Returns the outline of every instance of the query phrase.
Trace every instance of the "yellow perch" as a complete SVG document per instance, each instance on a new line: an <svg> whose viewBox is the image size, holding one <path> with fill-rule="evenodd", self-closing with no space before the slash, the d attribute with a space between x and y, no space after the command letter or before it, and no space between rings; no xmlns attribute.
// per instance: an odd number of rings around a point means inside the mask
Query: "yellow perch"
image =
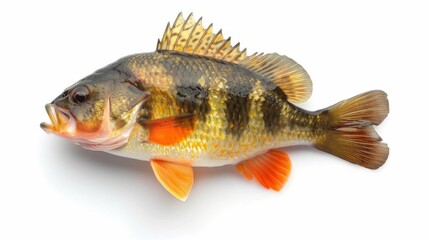
<svg viewBox="0 0 429 240"><path fill-rule="evenodd" d="M179 199L186 200L194 181L192 166L210 167L235 164L238 171L248 179L255 179L268 189L281 190L289 175L291 167L289 156L278 148L296 145L309 145L366 168L375 169L383 165L390 151L372 127L381 123L389 113L387 96L383 91L373 90L340 102L330 107L314 112L301 109L293 104L305 102L312 93L312 83L306 71L292 59L276 53L247 55L246 50L240 50L239 44L232 45L230 39L225 39L220 31L215 34L211 25L203 28L201 17L196 23L192 14L186 19L180 14L172 25L168 24L155 52L129 55L101 69L70 86L46 107L51 123L42 123L41 127L46 131L66 138L88 149L104 151L121 156L149 161L158 180L172 194Z"/></svg>

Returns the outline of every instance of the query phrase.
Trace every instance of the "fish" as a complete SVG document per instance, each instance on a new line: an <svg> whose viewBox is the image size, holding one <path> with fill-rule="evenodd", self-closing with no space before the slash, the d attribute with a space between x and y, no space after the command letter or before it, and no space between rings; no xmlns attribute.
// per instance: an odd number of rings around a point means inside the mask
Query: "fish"
<svg viewBox="0 0 429 240"><path fill-rule="evenodd" d="M385 163L389 154L389 149L373 127L382 123L389 113L389 105L386 92L379 90L372 90L339 102L329 107L316 111L305 110L296 105L308 101L312 92L312 81L306 70L291 58L275 53L255 53L248 56L246 48L241 49L240 43L232 44L231 38L224 38L221 30L215 33L212 24L204 28L201 17L196 21L192 13L185 19L181 12L172 24L168 23L162 38L158 40L155 52L134 54L122 58L98 70L68 87L50 103L44 106L51 121L41 123L41 128L45 131L67 139L87 149L106 152L123 157L149 161L155 176L164 188L176 198L185 201L189 195L194 182L193 167L216 167L235 164L237 171L249 180L255 180L267 189L280 191L289 177L291 170L291 161L286 148L297 145L307 145L368 169L377 169Z"/></svg>

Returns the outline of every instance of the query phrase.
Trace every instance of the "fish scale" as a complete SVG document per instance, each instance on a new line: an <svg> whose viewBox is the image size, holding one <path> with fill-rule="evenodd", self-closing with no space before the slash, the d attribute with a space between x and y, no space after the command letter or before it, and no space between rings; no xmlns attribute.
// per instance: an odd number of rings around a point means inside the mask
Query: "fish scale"
<svg viewBox="0 0 429 240"><path fill-rule="evenodd" d="M145 153L152 157L172 160L179 159L185 159L191 162L195 166L219 166L234 163L259 154L267 149L288 146L296 142L311 143L314 138L310 128L303 126L297 129L295 117L306 119L314 116L303 111L298 114L296 108L288 103L284 94L279 88L270 89L266 79L257 78L255 74L245 69L228 63L186 54L177 54L173 52L160 52L156 54L137 55L130 59L130 71L145 81L143 85L156 86L157 91L163 91L166 99L176 99L175 104L171 101L150 101L151 109L162 109L162 113L153 112L157 119L183 113L185 103L193 105L194 113L200 117L192 134L181 142L173 146L165 146L154 143L142 143L129 144L122 150L128 152ZM199 86L198 80L202 78L210 80L206 82L209 94L199 101L193 96L186 98L177 95L177 88L182 86L192 88ZM156 74L149 69L156 69L152 65L160 66L166 70ZM158 79L167 79L168 83L162 84ZM207 100L207 107L202 107L204 100ZM190 66L194 69L191 73L186 66ZM208 107L210 111L200 111ZM254 124L249 125L250 118ZM152 95L158 95L155 91Z"/></svg>

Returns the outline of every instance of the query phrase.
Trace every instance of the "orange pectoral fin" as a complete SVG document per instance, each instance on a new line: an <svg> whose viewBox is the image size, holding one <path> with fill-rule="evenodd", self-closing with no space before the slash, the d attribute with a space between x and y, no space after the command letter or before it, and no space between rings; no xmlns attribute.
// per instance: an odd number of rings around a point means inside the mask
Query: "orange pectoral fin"
<svg viewBox="0 0 429 240"><path fill-rule="evenodd" d="M272 189L277 191L281 190L288 178L291 170L291 162L288 155L285 152L277 150L270 150L264 154L255 157L241 162L236 165L237 171L244 175L247 179L251 180L255 177L259 183L268 189Z"/></svg>
<svg viewBox="0 0 429 240"><path fill-rule="evenodd" d="M150 162L155 175L158 180L164 187L170 193L177 198L183 201L187 199L193 184L194 180L193 170L190 165L185 165L162 160L156 159L152 159Z"/></svg>
<svg viewBox="0 0 429 240"><path fill-rule="evenodd" d="M196 121L195 114L185 114L181 115L153 120L139 120L139 123L143 126L149 128L149 136L148 141L151 142L167 146L175 144L181 141L187 137L193 132Z"/></svg>

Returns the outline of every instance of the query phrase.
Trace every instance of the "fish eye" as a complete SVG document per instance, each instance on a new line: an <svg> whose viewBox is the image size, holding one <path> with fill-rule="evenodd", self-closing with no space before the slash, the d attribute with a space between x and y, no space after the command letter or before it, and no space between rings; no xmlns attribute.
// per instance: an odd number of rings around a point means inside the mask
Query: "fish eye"
<svg viewBox="0 0 429 240"><path fill-rule="evenodd" d="M89 91L87 87L83 86L79 86L73 90L69 96L70 96L70 99L73 103L80 104L88 100L89 96Z"/></svg>

